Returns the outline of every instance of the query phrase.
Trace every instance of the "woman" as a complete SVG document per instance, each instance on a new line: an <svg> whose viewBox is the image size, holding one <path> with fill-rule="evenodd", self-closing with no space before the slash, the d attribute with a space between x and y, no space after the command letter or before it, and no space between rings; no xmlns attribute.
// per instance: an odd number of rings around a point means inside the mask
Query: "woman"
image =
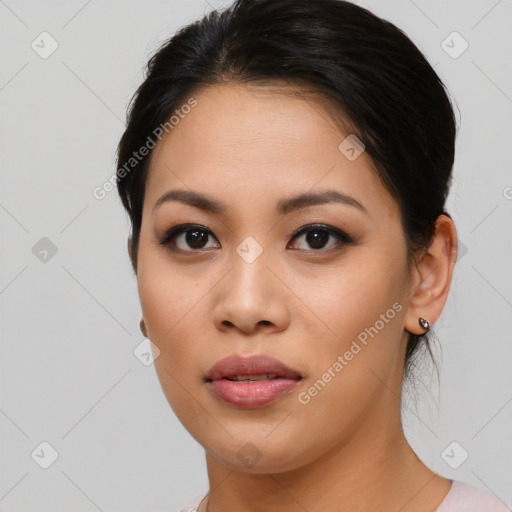
<svg viewBox="0 0 512 512"><path fill-rule="evenodd" d="M141 329L159 351L155 365L162 388L176 416L205 450L210 489L184 509L214 512L278 510L283 511L503 512L508 509L494 496L435 473L418 458L404 436L400 414L401 387L420 346L428 346L428 329L440 316L448 296L457 253L456 227L444 208L450 185L456 130L452 107L440 79L414 44L395 26L352 4L337 0L237 0L229 10L214 12L177 32L150 60L147 77L136 93L118 150L118 191L133 224L128 249L137 279L142 311Z"/></svg>

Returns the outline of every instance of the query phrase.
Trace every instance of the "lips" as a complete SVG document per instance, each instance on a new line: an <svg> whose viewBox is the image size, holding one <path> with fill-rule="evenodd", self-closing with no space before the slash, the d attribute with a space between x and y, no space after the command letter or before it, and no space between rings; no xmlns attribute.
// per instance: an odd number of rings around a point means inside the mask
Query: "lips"
<svg viewBox="0 0 512 512"><path fill-rule="evenodd" d="M301 379L302 377L298 372L290 368L282 362L268 356L260 355L245 357L237 355L232 355L218 361L210 370L206 378L207 381L213 381L222 379L235 380L272 380L277 378L294 379Z"/></svg>
<svg viewBox="0 0 512 512"><path fill-rule="evenodd" d="M303 378L301 374L283 363L267 356L259 355L245 357L234 355L218 361L210 370L205 380L213 395L224 403L237 408L252 409L268 406L294 390Z"/></svg>

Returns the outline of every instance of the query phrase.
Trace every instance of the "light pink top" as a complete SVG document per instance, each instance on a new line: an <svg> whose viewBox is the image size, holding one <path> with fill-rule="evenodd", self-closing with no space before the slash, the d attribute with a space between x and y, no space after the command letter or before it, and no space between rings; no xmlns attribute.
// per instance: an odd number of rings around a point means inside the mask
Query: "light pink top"
<svg viewBox="0 0 512 512"><path fill-rule="evenodd" d="M508 508L502 501L490 493L471 486L461 481L454 480L450 490L440 505L435 512L512 512L512 509ZM207 491L199 496L178 512L196 512L199 505L206 496Z"/></svg>
<svg viewBox="0 0 512 512"><path fill-rule="evenodd" d="M435 512L509 512L512 510L507 507L505 503L489 492L478 489L460 481L453 480L451 489Z"/></svg>

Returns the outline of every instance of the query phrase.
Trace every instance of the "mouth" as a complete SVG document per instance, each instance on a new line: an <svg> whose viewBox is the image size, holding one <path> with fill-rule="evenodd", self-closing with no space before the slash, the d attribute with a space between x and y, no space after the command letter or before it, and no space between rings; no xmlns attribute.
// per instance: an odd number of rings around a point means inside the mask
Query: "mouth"
<svg viewBox="0 0 512 512"><path fill-rule="evenodd" d="M278 379L284 377L274 374L264 374L262 375L239 375L231 377L225 377L225 379L230 381L247 382L251 382L267 380L273 380Z"/></svg>
<svg viewBox="0 0 512 512"><path fill-rule="evenodd" d="M304 378L299 372L289 367L282 362L268 356L258 355L247 357L232 355L217 362L211 369L206 377L205 381L215 397L219 399L224 403L237 408L252 409L264 407L273 403L292 391Z"/></svg>
<svg viewBox="0 0 512 512"><path fill-rule="evenodd" d="M254 381L282 379L291 379L296 380L304 378L299 372L291 368L279 360L263 355L256 355L245 357L235 354L222 359L215 364L208 373L205 380L210 382L216 380L225 379L233 381Z"/></svg>

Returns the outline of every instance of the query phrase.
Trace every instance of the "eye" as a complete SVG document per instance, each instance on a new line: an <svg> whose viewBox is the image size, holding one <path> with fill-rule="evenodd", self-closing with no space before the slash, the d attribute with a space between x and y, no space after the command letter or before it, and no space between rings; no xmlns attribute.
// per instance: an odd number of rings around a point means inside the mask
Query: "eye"
<svg viewBox="0 0 512 512"><path fill-rule="evenodd" d="M220 245L215 246L209 245L211 239L216 240L211 231L203 226L195 225L181 225L173 228L168 232L162 238L157 241L158 245L164 246L170 250L176 250L186 252L195 252L200 249L209 249L215 247L220 247Z"/></svg>
<svg viewBox="0 0 512 512"><path fill-rule="evenodd" d="M168 250L187 252L197 252L203 249L208 249L221 247L219 243L212 245L216 239L211 231L204 226L187 224L189 225L180 225L173 228L157 241L158 245L165 246ZM320 224L316 224L303 227L292 236L292 241L304 239L297 247L293 247L292 250L302 250L318 252L321 250L327 251L331 249L339 248L352 242L351 237L342 231L334 227Z"/></svg>
<svg viewBox="0 0 512 512"><path fill-rule="evenodd" d="M333 227L319 224L316 225L311 225L300 229L299 232L294 234L291 240L303 240L301 248L299 245L298 249L303 250L310 250L317 251L322 248L326 250L340 248L345 245L351 243L352 239L345 233Z"/></svg>

